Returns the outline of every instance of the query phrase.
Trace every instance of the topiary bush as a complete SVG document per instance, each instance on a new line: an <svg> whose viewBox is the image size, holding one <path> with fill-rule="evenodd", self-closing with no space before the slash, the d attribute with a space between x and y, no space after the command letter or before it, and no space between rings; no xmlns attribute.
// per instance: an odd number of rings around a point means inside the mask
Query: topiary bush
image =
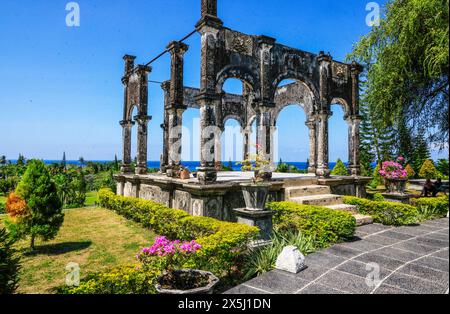
<svg viewBox="0 0 450 314"><path fill-rule="evenodd" d="M275 211L274 220L274 224L277 229L281 231L287 231L300 232L304 236L313 238L317 247L325 247L330 244L350 238L352 238L356 227L356 220L350 213L331 209L325 207L305 205L289 202L273 202L266 205L269 209Z"/></svg>
<svg viewBox="0 0 450 314"><path fill-rule="evenodd" d="M416 174L413 168L410 164L406 164L408 165L405 167L405 171L406 170L408 175L408 179L412 179L414 178Z"/></svg>
<svg viewBox="0 0 450 314"><path fill-rule="evenodd" d="M421 220L426 220L440 218L445 217L449 210L449 196L441 196L443 197L431 198L419 198L410 200L412 203L418 210Z"/></svg>
<svg viewBox="0 0 450 314"><path fill-rule="evenodd" d="M431 179L435 179L439 177L439 173L436 168L433 161L428 159L428 160L425 161L421 167L419 172L419 176L420 178Z"/></svg>
<svg viewBox="0 0 450 314"><path fill-rule="evenodd" d="M334 167L331 172L331 175L342 176L346 176L349 174L349 170L348 169L342 161L341 159L338 159L335 166Z"/></svg>
<svg viewBox="0 0 450 314"><path fill-rule="evenodd" d="M10 294L14 293L18 285L19 277L20 263L19 265L20 260L15 249L13 247L14 241L8 234L5 229L1 228L0 231L0 295L5 294Z"/></svg>
<svg viewBox="0 0 450 314"><path fill-rule="evenodd" d="M411 224L417 222L419 219L419 213L416 207L409 205L400 203L383 201L373 201L366 199L349 196L344 196L343 200L345 204L356 205L358 210L360 213L369 215L373 217L375 222L381 223L387 225L391 225L398 226Z"/></svg>

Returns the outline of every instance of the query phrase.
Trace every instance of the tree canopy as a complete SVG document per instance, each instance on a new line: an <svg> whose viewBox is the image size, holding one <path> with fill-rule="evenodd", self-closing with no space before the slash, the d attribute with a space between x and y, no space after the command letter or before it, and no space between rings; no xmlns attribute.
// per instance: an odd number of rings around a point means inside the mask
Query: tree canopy
<svg viewBox="0 0 450 314"><path fill-rule="evenodd" d="M376 127L383 128L397 125L400 116L405 117L413 132L425 128L432 142L443 148L448 141L449 127L449 111L448 102L449 82L448 78L449 64L449 0L389 0L384 10L384 18L380 20L380 25L375 27L354 46L353 51L348 57L359 62L364 66L362 102L366 104L373 116L372 123Z"/></svg>

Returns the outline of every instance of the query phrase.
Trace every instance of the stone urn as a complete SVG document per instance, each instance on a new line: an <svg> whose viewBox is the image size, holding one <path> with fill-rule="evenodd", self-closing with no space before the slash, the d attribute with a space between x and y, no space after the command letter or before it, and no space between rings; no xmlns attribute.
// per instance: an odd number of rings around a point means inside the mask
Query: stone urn
<svg viewBox="0 0 450 314"><path fill-rule="evenodd" d="M240 184L243 194L247 210L252 211L263 211L265 208L265 206L271 184L266 182L262 182L260 183L244 183Z"/></svg>
<svg viewBox="0 0 450 314"><path fill-rule="evenodd" d="M163 294L212 294L215 286L219 283L219 279L215 275L210 272L190 269L185 269L181 270L176 270L169 272L164 272L161 276L157 277L155 287L158 293Z"/></svg>
<svg viewBox="0 0 450 314"><path fill-rule="evenodd" d="M387 190L387 193L392 194L405 194L407 179L391 179L385 178L385 186Z"/></svg>

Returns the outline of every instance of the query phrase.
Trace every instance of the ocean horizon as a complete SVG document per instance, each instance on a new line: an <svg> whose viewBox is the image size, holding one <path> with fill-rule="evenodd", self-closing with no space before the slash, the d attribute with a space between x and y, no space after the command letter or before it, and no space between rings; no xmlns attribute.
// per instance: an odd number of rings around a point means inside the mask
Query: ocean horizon
<svg viewBox="0 0 450 314"><path fill-rule="evenodd" d="M293 166L300 170L305 170L309 167L307 162L297 162L283 161L283 163ZM193 171L200 166L200 161L182 161L182 165L187 168ZM160 168L160 161L148 161L147 164L149 169L156 168ZM241 166L238 161L231 161L232 169L235 171L241 171ZM61 163L63 160L55 160L43 159L43 161L46 165L57 164ZM85 165L87 162L104 163L104 164L114 162L114 160L85 160ZM71 165L75 165L80 166L81 164L79 160L66 160L66 164ZM222 161L223 166L229 166L230 161ZM331 170L336 164L336 162L330 162L329 166ZM8 160L8 162L15 164L18 160ZM348 166L348 162L344 162L345 165ZM276 162L275 165L279 165L279 162Z"/></svg>

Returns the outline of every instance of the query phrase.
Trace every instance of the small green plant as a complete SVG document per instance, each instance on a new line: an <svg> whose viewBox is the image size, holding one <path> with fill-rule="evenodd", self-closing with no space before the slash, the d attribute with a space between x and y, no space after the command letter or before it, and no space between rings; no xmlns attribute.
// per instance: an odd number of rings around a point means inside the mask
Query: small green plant
<svg viewBox="0 0 450 314"><path fill-rule="evenodd" d="M338 159L336 163L336 164L331 172L331 175L342 176L346 176L349 174L349 170L348 169L342 161L341 159Z"/></svg>
<svg viewBox="0 0 450 314"><path fill-rule="evenodd" d="M376 201L380 202L385 201L385 199L381 193L375 193L373 196L373 200Z"/></svg>
<svg viewBox="0 0 450 314"><path fill-rule="evenodd" d="M417 209L419 213L419 220L422 221L439 218L445 217L449 209L449 200L448 196L441 196L443 197L431 198L424 198L412 199L412 203Z"/></svg>
<svg viewBox="0 0 450 314"><path fill-rule="evenodd" d="M272 240L271 244L261 249L254 249L250 251L246 257L245 264L245 281L253 277L269 271L275 268L276 261L285 246L295 246L305 255L315 252L314 241L311 237L304 236L299 232L291 232L293 231L283 232L274 230L271 239Z"/></svg>

